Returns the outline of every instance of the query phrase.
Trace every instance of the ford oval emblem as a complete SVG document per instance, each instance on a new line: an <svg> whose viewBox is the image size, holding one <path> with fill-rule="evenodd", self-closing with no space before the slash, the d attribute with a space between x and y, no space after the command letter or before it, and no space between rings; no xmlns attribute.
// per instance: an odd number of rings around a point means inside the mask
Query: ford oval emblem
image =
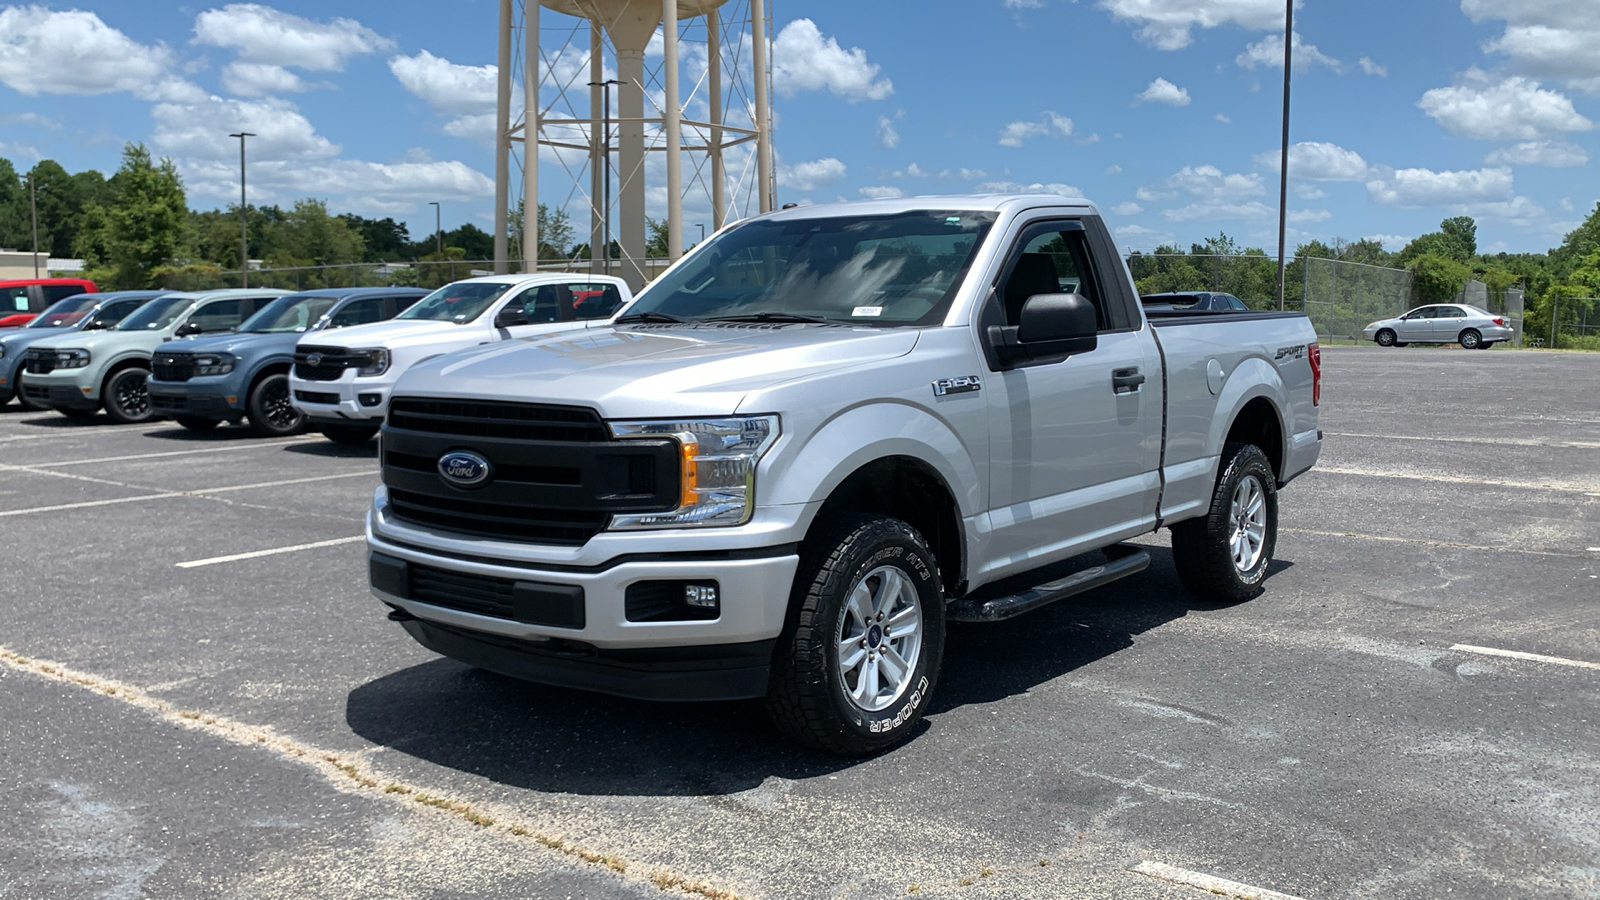
<svg viewBox="0 0 1600 900"><path fill-rule="evenodd" d="M446 483L459 488L475 488L487 483L493 475L492 466L486 458L474 452L457 450L447 453L439 458L437 468L441 477Z"/></svg>
<svg viewBox="0 0 1600 900"><path fill-rule="evenodd" d="M306 362L309 366L314 367L320 366L323 360L322 354L317 352L313 352L306 357Z"/></svg>

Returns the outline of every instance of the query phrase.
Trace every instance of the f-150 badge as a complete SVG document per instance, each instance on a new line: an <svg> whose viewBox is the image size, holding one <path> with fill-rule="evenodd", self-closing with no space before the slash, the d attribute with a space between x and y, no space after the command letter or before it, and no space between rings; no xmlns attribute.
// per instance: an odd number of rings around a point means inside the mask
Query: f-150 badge
<svg viewBox="0 0 1600 900"><path fill-rule="evenodd" d="M936 397L981 391L981 382L979 376L969 375L936 380L932 384L933 393Z"/></svg>

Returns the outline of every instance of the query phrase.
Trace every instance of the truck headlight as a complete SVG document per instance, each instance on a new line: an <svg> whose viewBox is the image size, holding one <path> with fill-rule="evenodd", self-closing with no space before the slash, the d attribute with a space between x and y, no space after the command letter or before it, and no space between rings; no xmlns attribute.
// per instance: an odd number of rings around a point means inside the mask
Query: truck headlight
<svg viewBox="0 0 1600 900"><path fill-rule="evenodd" d="M194 359L196 376L215 376L228 374L232 372L237 362L237 358L231 354L221 353L197 355Z"/></svg>
<svg viewBox="0 0 1600 900"><path fill-rule="evenodd" d="M89 351L85 349L61 349L56 352L56 368L75 368L86 367L90 362L91 357Z"/></svg>
<svg viewBox="0 0 1600 900"><path fill-rule="evenodd" d="M390 366L390 352L382 347L358 351L367 355L367 364L360 367L357 372L358 376L372 377L384 374Z"/></svg>
<svg viewBox="0 0 1600 900"><path fill-rule="evenodd" d="M779 417L770 415L687 421L675 420L610 422L611 433L618 438L674 437L681 444L680 506L670 512L614 515L609 526L613 531L681 527L734 526L746 523L753 514L757 463L779 436Z"/></svg>

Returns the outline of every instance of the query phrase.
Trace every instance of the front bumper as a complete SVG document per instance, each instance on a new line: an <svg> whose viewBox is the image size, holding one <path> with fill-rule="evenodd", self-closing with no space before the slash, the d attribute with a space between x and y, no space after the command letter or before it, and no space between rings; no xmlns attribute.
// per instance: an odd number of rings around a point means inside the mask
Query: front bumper
<svg viewBox="0 0 1600 900"><path fill-rule="evenodd" d="M80 385L73 379L65 379L49 375L36 375L24 373L20 377L20 392L36 405L57 409L96 410L101 406L97 388Z"/></svg>
<svg viewBox="0 0 1600 900"><path fill-rule="evenodd" d="M228 383L225 377L194 378L185 382L148 381L147 386L151 407L160 415L172 417L185 416L226 420L237 420L244 415L246 398L239 386Z"/></svg>
<svg viewBox="0 0 1600 900"><path fill-rule="evenodd" d="M385 418L392 382L358 378L350 371L335 381L313 381L290 375L290 390L291 404L313 421L334 422L379 423Z"/></svg>

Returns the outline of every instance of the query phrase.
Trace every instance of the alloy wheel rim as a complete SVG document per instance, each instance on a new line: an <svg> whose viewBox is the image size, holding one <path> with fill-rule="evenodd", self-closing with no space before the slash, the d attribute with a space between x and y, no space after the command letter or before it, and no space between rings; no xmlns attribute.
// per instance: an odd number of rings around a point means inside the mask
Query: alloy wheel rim
<svg viewBox="0 0 1600 900"><path fill-rule="evenodd" d="M118 384L117 393L117 401L119 409L128 416L135 417L146 415L149 410L149 404L147 387L142 379L135 383L133 379L124 379Z"/></svg>
<svg viewBox="0 0 1600 900"><path fill-rule="evenodd" d="M1264 551L1267 514L1265 493L1258 479L1254 475L1244 477L1235 488L1230 505L1230 523L1229 546L1233 563L1239 572L1246 573L1252 570L1259 562Z"/></svg>
<svg viewBox="0 0 1600 900"><path fill-rule="evenodd" d="M282 429L293 427L298 421L301 415L290 403L288 390L286 384L276 384L268 387L265 393L264 406L267 418L272 426Z"/></svg>
<svg viewBox="0 0 1600 900"><path fill-rule="evenodd" d="M902 570L894 566L881 566L870 571L853 585L842 612L836 634L839 676L846 696L855 707L868 712L881 711L899 700L911 685L920 658L923 636L923 618L916 588Z"/></svg>

